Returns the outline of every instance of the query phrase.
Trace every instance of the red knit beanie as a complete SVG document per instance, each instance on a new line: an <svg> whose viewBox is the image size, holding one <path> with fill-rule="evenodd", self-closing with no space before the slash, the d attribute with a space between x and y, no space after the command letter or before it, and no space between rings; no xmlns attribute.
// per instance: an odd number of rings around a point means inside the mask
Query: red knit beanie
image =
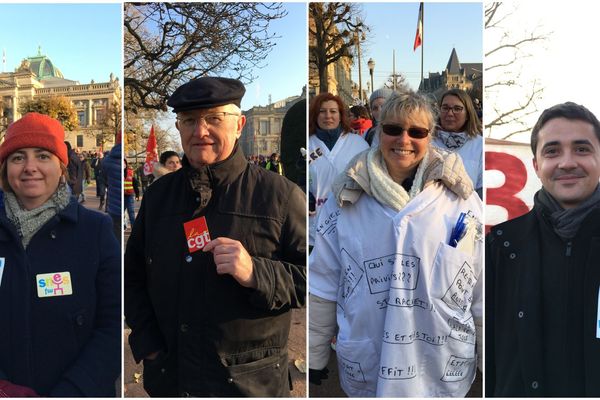
<svg viewBox="0 0 600 400"><path fill-rule="evenodd" d="M9 125L5 135L4 141L0 146L0 164L4 161L7 156L20 149L25 148L42 148L51 152L55 155L66 165L68 165L68 157L67 148L64 142L64 129L59 121L48 116L34 112L30 112L18 120Z"/></svg>

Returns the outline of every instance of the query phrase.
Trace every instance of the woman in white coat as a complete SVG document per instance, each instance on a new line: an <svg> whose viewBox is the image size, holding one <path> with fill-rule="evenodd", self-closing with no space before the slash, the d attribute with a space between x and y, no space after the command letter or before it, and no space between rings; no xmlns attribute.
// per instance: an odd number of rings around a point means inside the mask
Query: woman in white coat
<svg viewBox="0 0 600 400"><path fill-rule="evenodd" d="M440 113L439 126L434 135L433 144L445 150L458 153L461 157L466 170L473 182L474 187L480 198L482 198L483 148L482 125L470 97L465 91L458 89L451 89L444 93L439 102Z"/></svg>
<svg viewBox="0 0 600 400"><path fill-rule="evenodd" d="M336 321L339 327L336 350L341 386L349 397L433 397L466 396L475 375L482 314L482 206L458 155L444 152L430 145L436 118L428 100L421 95L409 92L392 94L384 105L378 127L379 146L357 154L334 183L332 194L319 215L314 248L310 258L310 312L309 327L310 369L319 371L327 365L329 354L329 339L335 332Z"/></svg>
<svg viewBox="0 0 600 400"><path fill-rule="evenodd" d="M334 178L343 171L347 163L353 156L369 147L367 143L360 135L352 133L349 120L349 111L339 96L335 96L330 93L322 93L315 97L311 104L309 112L309 200L310 204L309 211L309 245L313 246L317 214L329 195Z"/></svg>

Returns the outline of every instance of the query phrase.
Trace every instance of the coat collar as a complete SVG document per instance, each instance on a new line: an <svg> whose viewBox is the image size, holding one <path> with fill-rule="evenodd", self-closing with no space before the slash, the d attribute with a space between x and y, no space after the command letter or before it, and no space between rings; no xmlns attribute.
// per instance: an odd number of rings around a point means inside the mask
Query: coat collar
<svg viewBox="0 0 600 400"><path fill-rule="evenodd" d="M59 221L63 220L72 223L77 223L79 217L78 212L79 205L77 199L71 197L69 204L56 215L47 222L42 229L49 224L53 225ZM4 227L4 229L0 229L0 241L17 240L18 238L18 234L14 225L7 217L4 205L4 201L0 201L0 226Z"/></svg>
<svg viewBox="0 0 600 400"><path fill-rule="evenodd" d="M230 156L225 160L212 164L204 166L199 169L194 169L191 165L186 155L183 156L182 163L183 167L187 170L188 174L194 171L198 173L202 178L207 178L210 183L210 187L214 187L229 184L239 177L248 165L248 163L238 142L237 142Z"/></svg>

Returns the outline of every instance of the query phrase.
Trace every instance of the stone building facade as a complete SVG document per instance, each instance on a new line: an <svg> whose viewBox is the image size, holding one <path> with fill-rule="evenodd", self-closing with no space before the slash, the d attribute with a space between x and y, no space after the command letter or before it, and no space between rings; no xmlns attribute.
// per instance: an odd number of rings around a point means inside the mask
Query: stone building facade
<svg viewBox="0 0 600 400"><path fill-rule="evenodd" d="M269 156L273 153L281 153L281 133L282 123L285 115L291 106L302 99L306 94L305 87L301 96L293 96L270 104L266 106L256 106L242 113L246 116L246 122L239 140L245 155L262 155Z"/></svg>
<svg viewBox="0 0 600 400"><path fill-rule="evenodd" d="M108 81L97 83L81 84L76 81L65 79L61 71L54 65L50 59L38 52L37 56L24 59L19 67L13 72L0 73L0 133L2 134L8 125L22 116L19 110L21 105L41 97L52 97L61 96L69 99L75 108L78 116L79 126L75 131L65 132L66 138L74 148L87 151L108 150L114 145L114 138L109 135L102 135L99 125L107 117L112 107L121 108L121 90L119 80L111 74Z"/></svg>
<svg viewBox="0 0 600 400"><path fill-rule="evenodd" d="M420 86L419 90L424 92L431 93L437 98L447 90L455 88L470 92L472 97L481 99L482 87L482 75L483 67L482 63L460 63L455 49L453 48L445 70L441 72L428 73L429 75Z"/></svg>

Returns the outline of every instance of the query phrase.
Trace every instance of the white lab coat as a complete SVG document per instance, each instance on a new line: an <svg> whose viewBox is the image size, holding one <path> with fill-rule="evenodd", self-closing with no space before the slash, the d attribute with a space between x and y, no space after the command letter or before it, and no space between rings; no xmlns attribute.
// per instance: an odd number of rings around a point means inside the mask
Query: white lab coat
<svg viewBox="0 0 600 400"><path fill-rule="evenodd" d="M309 168L309 190L316 199L316 213L309 216L309 244L314 246L314 239L315 227L318 213L325 202L331 190L331 186L334 180L340 173L344 171L347 164L355 155L369 148L368 144L360 135L349 133L340 136L331 151L327 147L316 135L310 135L309 140L310 165ZM320 149L322 156L317 156L317 149Z"/></svg>
<svg viewBox="0 0 600 400"><path fill-rule="evenodd" d="M450 152L456 152L461 156L465 169L472 181L474 189L479 189L483 187L482 174L483 176L483 138L480 134L475 137L470 137L458 150L450 149L445 145L443 141L436 137L432 138L432 144L437 147Z"/></svg>
<svg viewBox="0 0 600 400"><path fill-rule="evenodd" d="M312 294L337 303L337 320L339 327L336 350L342 387L349 397L464 397L473 382L477 365L475 321L480 326L482 315L482 238L472 236L462 239L470 242L469 254L448 245L451 231L461 212L471 211L478 221L482 220L482 203L474 192L464 201L438 182L428 186L398 213L363 193L356 204L340 209L334 201L327 201L319 216L315 247L310 257L310 290Z"/></svg>

